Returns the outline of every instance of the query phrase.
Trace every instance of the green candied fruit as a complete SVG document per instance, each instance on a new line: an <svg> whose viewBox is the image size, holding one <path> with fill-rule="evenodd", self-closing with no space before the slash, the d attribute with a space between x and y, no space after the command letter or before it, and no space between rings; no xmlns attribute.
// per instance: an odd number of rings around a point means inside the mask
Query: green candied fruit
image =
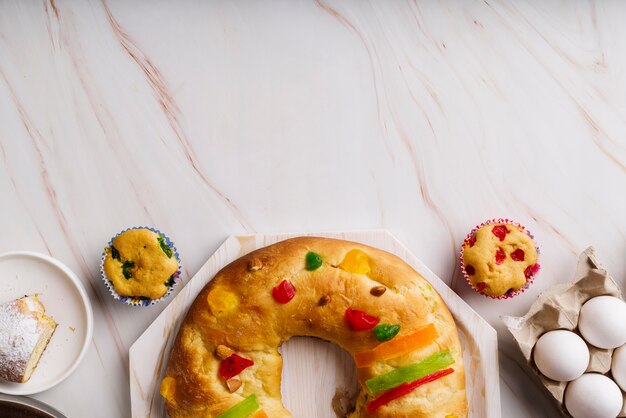
<svg viewBox="0 0 626 418"><path fill-rule="evenodd" d="M245 418L255 412L259 407L255 394L252 394L226 411L217 416L217 418Z"/></svg>
<svg viewBox="0 0 626 418"><path fill-rule="evenodd" d="M173 274L172 276L170 276L168 280L163 284L168 287L172 287L174 285L175 279Z"/></svg>
<svg viewBox="0 0 626 418"><path fill-rule="evenodd" d="M393 325L384 323L376 326L373 331L375 336L377 340L383 342L388 341L392 339L399 333L400 329L400 325L397 324Z"/></svg>
<svg viewBox="0 0 626 418"><path fill-rule="evenodd" d="M118 250L112 245L111 244L110 249L112 258L115 259L120 260L120 254Z"/></svg>
<svg viewBox="0 0 626 418"><path fill-rule="evenodd" d="M436 353L429 357L417 363L397 368L387 373L369 379L365 383L371 393L375 394L393 388L402 384L414 381L433 373L443 369L448 366L454 363L454 360L448 349Z"/></svg>
<svg viewBox="0 0 626 418"><path fill-rule="evenodd" d="M306 269L310 271L313 271L319 268L323 263L322 257L318 254L314 252L308 252L306 255L305 261L306 265Z"/></svg>
<svg viewBox="0 0 626 418"><path fill-rule="evenodd" d="M135 267L135 263L132 261L128 261L128 260L123 262L122 267L122 271L124 278L128 280L128 279L132 278L132 274L130 270L130 269Z"/></svg>
<svg viewBox="0 0 626 418"><path fill-rule="evenodd" d="M161 249L167 256L169 258L171 258L173 254L173 252L171 248L166 244L164 239L163 236L159 235L157 238L158 241Z"/></svg>

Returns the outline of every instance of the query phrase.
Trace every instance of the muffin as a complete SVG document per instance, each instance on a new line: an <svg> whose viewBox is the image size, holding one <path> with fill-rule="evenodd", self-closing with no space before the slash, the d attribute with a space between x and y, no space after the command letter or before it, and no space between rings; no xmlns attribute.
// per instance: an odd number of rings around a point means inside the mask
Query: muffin
<svg viewBox="0 0 626 418"><path fill-rule="evenodd" d="M500 219L485 222L469 233L462 246L461 255L461 269L468 283L479 293L495 298L509 298L522 292L532 281L539 268L538 259L538 250L534 243L532 235L522 226L507 219Z"/></svg>
<svg viewBox="0 0 626 418"><path fill-rule="evenodd" d="M106 283L112 286L112 293L123 301L133 304L147 304L142 302L148 302L157 300L165 296L175 283L179 273L179 262L177 253L170 240L158 231L148 228L133 228L122 232L115 237L104 250L102 266L103 277Z"/></svg>

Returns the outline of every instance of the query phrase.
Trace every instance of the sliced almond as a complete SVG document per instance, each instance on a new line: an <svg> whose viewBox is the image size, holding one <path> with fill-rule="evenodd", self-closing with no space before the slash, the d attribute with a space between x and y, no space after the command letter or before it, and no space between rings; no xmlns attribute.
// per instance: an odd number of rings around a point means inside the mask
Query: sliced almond
<svg viewBox="0 0 626 418"><path fill-rule="evenodd" d="M248 270L254 272L259 270L263 267L263 263L262 262L259 258L256 257L254 258L248 262Z"/></svg>
<svg viewBox="0 0 626 418"><path fill-rule="evenodd" d="M371 287L370 294L374 296L379 297L385 293L387 289L385 286L376 286L372 288Z"/></svg>
<svg viewBox="0 0 626 418"><path fill-rule="evenodd" d="M328 304L330 302L331 298L329 295L324 295L319 299L318 304L320 306L324 306Z"/></svg>
<svg viewBox="0 0 626 418"><path fill-rule="evenodd" d="M228 347L224 345L218 345L215 352L216 357L220 359L220 360L224 360L234 354L234 351Z"/></svg>
<svg viewBox="0 0 626 418"><path fill-rule="evenodd" d="M233 393L234 392L240 388L242 384L241 380L235 378L231 378L226 381L227 389L228 387L229 392Z"/></svg>

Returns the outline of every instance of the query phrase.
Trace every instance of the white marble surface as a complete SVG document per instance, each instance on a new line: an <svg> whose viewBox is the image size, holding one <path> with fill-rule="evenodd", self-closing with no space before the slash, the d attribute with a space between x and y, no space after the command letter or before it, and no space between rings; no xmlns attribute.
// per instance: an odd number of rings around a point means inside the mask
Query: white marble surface
<svg viewBox="0 0 626 418"><path fill-rule="evenodd" d="M37 396L72 417L129 417L128 348L166 305L136 310L110 299L98 277L99 254L110 237L125 226L154 224L174 238L183 258L186 281L228 235L235 233L387 228L499 330L503 417L551 417L556 413L526 368L498 316L523 314L543 288L572 278L577 254L590 244L621 285L626 287L626 63L626 3L617 1L330 1L60 1L0 1L0 251L26 249L50 254L70 266L82 279L94 304L95 340L82 365L61 385ZM460 279L456 261L458 245L468 230L483 219L503 215L517 219L533 230L542 249L542 273L525 295L498 303L474 294Z"/></svg>

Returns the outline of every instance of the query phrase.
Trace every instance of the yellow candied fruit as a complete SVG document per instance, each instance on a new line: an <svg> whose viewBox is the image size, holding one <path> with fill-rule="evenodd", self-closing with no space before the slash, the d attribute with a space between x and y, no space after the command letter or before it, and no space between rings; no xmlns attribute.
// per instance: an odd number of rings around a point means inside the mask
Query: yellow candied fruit
<svg viewBox="0 0 626 418"><path fill-rule="evenodd" d="M345 256L343 260L339 265L340 268L348 272L358 274L368 274L371 270L370 261L368 255L362 251L358 249L351 249Z"/></svg>
<svg viewBox="0 0 626 418"><path fill-rule="evenodd" d="M167 401L171 403L176 403L175 395L176 393L176 382L174 378L170 376L166 376L162 381L160 387L160 393L163 398Z"/></svg>
<svg viewBox="0 0 626 418"><path fill-rule="evenodd" d="M447 414L445 418L458 418L457 415L451 414L448 415Z"/></svg>
<svg viewBox="0 0 626 418"><path fill-rule="evenodd" d="M238 309L239 305L239 299L236 294L222 287L217 286L208 293L207 300L211 312L217 317L225 316Z"/></svg>

